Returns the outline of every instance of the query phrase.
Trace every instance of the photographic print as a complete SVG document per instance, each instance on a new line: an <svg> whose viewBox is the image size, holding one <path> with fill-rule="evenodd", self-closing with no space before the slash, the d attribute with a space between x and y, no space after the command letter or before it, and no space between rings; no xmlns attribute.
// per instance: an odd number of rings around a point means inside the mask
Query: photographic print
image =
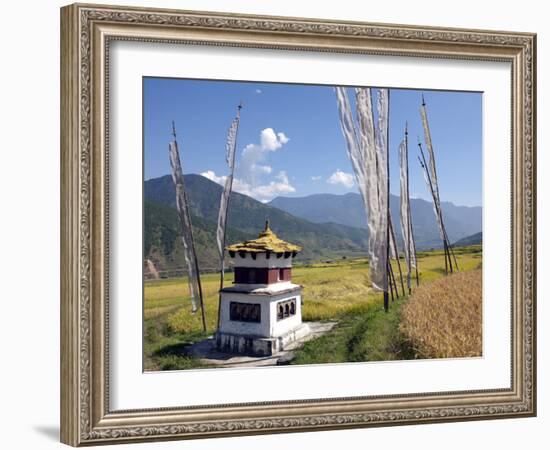
<svg viewBox="0 0 550 450"><path fill-rule="evenodd" d="M143 81L143 327L144 371L254 367L443 358L482 357L482 93L353 86L337 86L145 77Z"/></svg>

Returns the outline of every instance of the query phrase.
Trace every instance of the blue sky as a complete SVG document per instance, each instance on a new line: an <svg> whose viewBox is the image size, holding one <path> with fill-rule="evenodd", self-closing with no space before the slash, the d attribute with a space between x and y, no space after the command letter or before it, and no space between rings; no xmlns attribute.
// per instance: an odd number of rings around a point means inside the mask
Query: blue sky
<svg viewBox="0 0 550 450"><path fill-rule="evenodd" d="M304 196L316 193L343 194L349 192L357 192L339 123L335 94L332 86L152 78L144 78L144 177L148 179L169 174L168 143L171 138L171 121L175 120L184 173L202 174L221 183L228 170L225 160L226 135L240 100L243 104L237 146L237 165L234 189L265 202L277 196ZM390 89L390 159L391 193L399 193L398 146L403 137L404 122L408 120L409 134L410 191L412 197L429 198L429 193L418 163L417 137L424 141L419 109L422 92L426 101L436 158L441 199L460 205L474 206L482 204L482 93Z"/></svg>

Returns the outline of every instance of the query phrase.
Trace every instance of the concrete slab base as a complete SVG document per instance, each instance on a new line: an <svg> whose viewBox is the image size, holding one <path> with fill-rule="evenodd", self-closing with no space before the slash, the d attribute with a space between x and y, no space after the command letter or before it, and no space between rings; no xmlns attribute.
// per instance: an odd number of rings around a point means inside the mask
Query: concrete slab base
<svg viewBox="0 0 550 450"><path fill-rule="evenodd" d="M304 322L301 327L284 336L285 339L274 338L275 340L263 338L255 338L256 349L267 352L260 354L237 354L230 350L232 345L245 345L249 346L254 344L245 344L241 341L232 339L225 334L224 339L228 339L228 345L220 350L216 342L218 336L211 336L204 340L189 346L185 349L185 353L198 358L205 364L223 367L256 367L288 364L294 357L294 351L302 346L306 342L329 332L338 322ZM271 345L271 353L267 353L270 347Z"/></svg>
<svg viewBox="0 0 550 450"><path fill-rule="evenodd" d="M217 332L214 337L218 350L228 353L233 353L254 356L271 356L283 350L293 342L302 339L310 333L309 325L302 323L297 327L278 337L269 338L254 336L246 336L223 332Z"/></svg>

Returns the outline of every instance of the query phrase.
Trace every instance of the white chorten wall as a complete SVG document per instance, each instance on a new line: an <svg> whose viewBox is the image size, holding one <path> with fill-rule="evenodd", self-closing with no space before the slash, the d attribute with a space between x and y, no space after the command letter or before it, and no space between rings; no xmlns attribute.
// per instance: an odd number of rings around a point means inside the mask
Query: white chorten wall
<svg viewBox="0 0 550 450"><path fill-rule="evenodd" d="M269 295L255 295L251 293L229 292L222 292L221 306L220 327L219 331L223 333L265 337L277 337L282 335L297 327L302 323L301 316L301 287L294 285L292 293L287 291L279 294ZM259 304L261 309L261 322L250 322L235 320L231 320L230 313L230 306L232 302L251 304ZM289 300L294 299L295 310L294 314L278 320L278 314L277 307L280 302Z"/></svg>

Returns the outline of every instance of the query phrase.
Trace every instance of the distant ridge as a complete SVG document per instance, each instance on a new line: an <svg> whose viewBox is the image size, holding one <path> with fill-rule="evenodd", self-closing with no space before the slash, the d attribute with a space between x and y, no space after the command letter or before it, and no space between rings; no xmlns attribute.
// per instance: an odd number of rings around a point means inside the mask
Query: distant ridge
<svg viewBox="0 0 550 450"><path fill-rule="evenodd" d="M456 246L462 246L477 245L481 245L482 243L482 232L478 232L470 236L463 238L459 240L452 245Z"/></svg>
<svg viewBox="0 0 550 450"><path fill-rule="evenodd" d="M366 218L361 197L356 193L348 193L343 195L327 194L316 194L303 197L277 197L271 201L269 205L279 208L299 217L318 223L329 221L359 228L366 228ZM446 228L451 242L464 238L478 232L482 227L482 207L473 207L457 206L450 202L442 202L442 207ZM422 199L411 199L411 208L414 231L417 247L423 249L442 246L433 210L432 203ZM390 207L396 230L400 230L399 197L391 194L390 199ZM400 233L397 231L397 239L401 241Z"/></svg>

